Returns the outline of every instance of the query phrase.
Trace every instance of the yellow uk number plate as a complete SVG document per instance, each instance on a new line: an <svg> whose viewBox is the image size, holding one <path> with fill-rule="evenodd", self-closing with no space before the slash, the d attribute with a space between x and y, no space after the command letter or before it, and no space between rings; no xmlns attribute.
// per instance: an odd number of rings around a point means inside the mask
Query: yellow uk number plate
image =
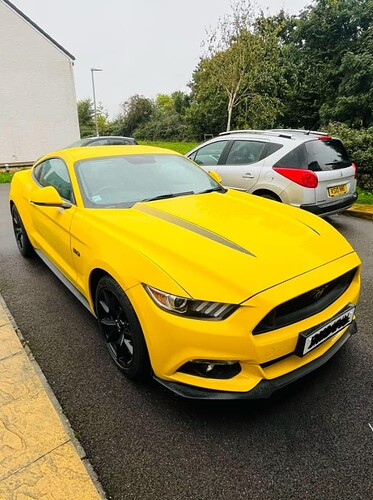
<svg viewBox="0 0 373 500"><path fill-rule="evenodd" d="M347 185L345 184L342 185L330 187L328 189L328 193L330 197L332 197L347 193Z"/></svg>

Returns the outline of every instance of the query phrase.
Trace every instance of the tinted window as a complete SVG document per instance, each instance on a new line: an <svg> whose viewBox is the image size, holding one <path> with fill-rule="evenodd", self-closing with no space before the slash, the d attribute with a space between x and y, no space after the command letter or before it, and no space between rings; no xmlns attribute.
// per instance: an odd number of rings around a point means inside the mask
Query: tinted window
<svg viewBox="0 0 373 500"><path fill-rule="evenodd" d="M278 161L273 167L286 168L307 169L307 162L306 151L304 145L302 144L291 151Z"/></svg>
<svg viewBox="0 0 373 500"><path fill-rule="evenodd" d="M263 150L267 144L262 142L256 141L243 140L241 141L235 141L232 146L230 150L227 158L225 163L228 165L237 165L248 164L256 162L260 160L262 156Z"/></svg>
<svg viewBox="0 0 373 500"><path fill-rule="evenodd" d="M108 139L97 139L87 144L87 146L93 146L108 145L109 143Z"/></svg>
<svg viewBox="0 0 373 500"><path fill-rule="evenodd" d="M213 166L217 164L224 149L228 141L219 141L212 143L202 147L190 157L194 160L194 161L200 165L205 166Z"/></svg>
<svg viewBox="0 0 373 500"><path fill-rule="evenodd" d="M66 165L62 160L56 159L50 159L36 166L33 172L34 177L42 187L53 186L63 199L73 202L73 195L71 183Z"/></svg>
<svg viewBox="0 0 373 500"><path fill-rule="evenodd" d="M343 145L339 140L333 139L331 140L318 140L307 142L306 146L308 158L308 168L314 171L329 170L345 168L351 165L351 162Z"/></svg>
<svg viewBox="0 0 373 500"><path fill-rule="evenodd" d="M282 144L274 143L268 143L266 146L264 153L264 155L262 158L262 159L267 157L272 154L276 152L284 146Z"/></svg>

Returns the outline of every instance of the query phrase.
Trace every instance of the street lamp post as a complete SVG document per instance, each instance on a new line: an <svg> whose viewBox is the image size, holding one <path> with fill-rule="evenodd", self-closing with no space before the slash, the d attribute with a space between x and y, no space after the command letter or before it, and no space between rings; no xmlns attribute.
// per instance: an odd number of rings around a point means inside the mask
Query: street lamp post
<svg viewBox="0 0 373 500"><path fill-rule="evenodd" d="M97 109L96 100L95 89L94 76L94 72L99 72L104 70L96 68L91 68L90 71L91 71L92 85L93 94L94 108L94 115L96 132L96 136L99 136L98 124L97 117Z"/></svg>

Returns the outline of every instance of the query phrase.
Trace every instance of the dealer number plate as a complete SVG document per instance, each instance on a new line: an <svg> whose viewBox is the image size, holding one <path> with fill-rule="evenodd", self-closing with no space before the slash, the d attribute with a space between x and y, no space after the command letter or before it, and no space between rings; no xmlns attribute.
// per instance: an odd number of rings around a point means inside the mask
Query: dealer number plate
<svg viewBox="0 0 373 500"><path fill-rule="evenodd" d="M325 324L313 329L300 333L295 353L301 357L305 355L342 330L352 323L355 312L355 306L351 306Z"/></svg>
<svg viewBox="0 0 373 500"><path fill-rule="evenodd" d="M345 184L342 185L330 187L328 189L328 193L330 197L332 197L347 193L347 185Z"/></svg>

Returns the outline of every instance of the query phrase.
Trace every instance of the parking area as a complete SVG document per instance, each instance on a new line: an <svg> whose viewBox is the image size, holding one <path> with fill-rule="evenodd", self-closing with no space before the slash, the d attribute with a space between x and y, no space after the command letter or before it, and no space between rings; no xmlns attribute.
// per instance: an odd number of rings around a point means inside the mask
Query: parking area
<svg viewBox="0 0 373 500"><path fill-rule="evenodd" d="M38 259L27 261L20 256L13 238L7 202L8 185L0 185L0 290L26 341L50 384L109 497L117 499L192 498L204 499L227 498L245 499L296 498L371 498L373 490L373 478L371 460L373 448L373 395L372 372L373 346L371 297L373 289L373 265L371 254L373 243L373 221L340 216L328 219L352 243L363 261L362 294L358 309L359 331L329 363L311 375L278 393L269 400L248 402L193 402L177 398L154 383L139 385L126 380L114 366L99 335L95 320Z"/></svg>

